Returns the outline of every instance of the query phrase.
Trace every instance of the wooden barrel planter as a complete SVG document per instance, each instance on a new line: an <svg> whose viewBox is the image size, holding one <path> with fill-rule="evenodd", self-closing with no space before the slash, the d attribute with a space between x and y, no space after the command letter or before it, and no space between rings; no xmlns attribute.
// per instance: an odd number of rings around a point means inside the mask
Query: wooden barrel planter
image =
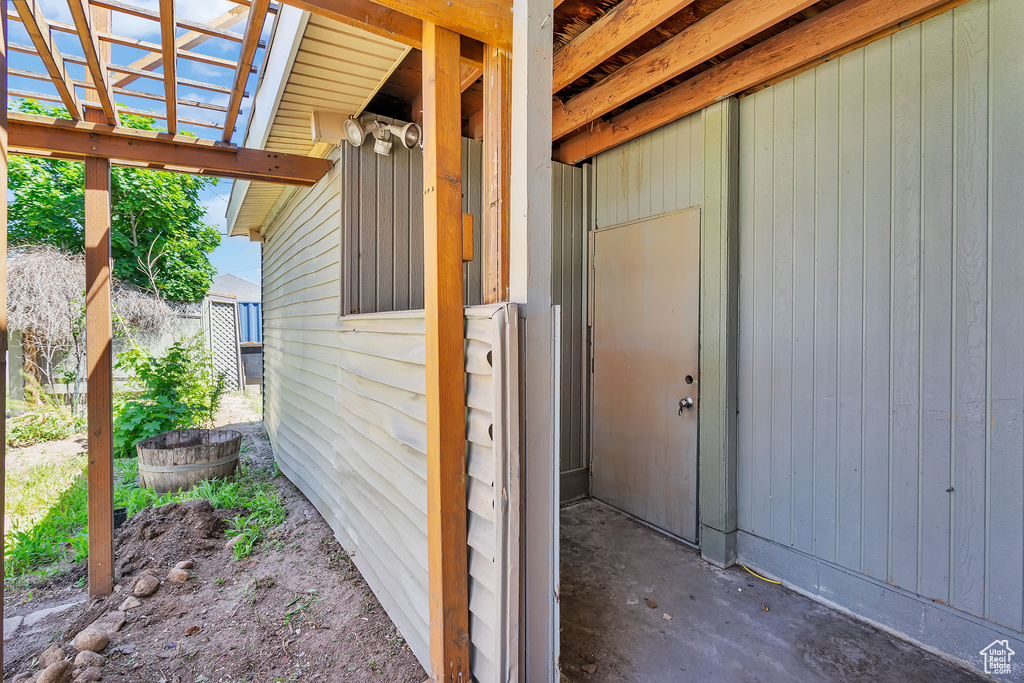
<svg viewBox="0 0 1024 683"><path fill-rule="evenodd" d="M233 430L186 429L170 431L141 441L137 443L138 469L141 487L153 487L158 494L181 490L189 490L198 482L209 479L228 477L234 473L238 464L242 434Z"/></svg>

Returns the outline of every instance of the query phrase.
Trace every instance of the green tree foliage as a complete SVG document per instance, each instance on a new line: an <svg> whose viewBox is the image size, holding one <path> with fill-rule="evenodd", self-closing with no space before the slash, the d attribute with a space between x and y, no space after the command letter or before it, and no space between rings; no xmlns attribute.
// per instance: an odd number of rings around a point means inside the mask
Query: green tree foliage
<svg viewBox="0 0 1024 683"><path fill-rule="evenodd" d="M174 301L199 301L205 296L215 271L207 256L220 244L220 235L217 229L203 222L205 212L199 200L200 191L215 184L218 180L199 176L114 166L111 173L112 250L115 276ZM83 163L33 157L10 156L9 187L14 199L9 202L9 242L13 245L50 245L62 250L82 252L83 248L84 201ZM63 109L46 107L30 99L18 103L18 110L27 113L69 118ZM153 119L122 114L122 125L143 130L155 130Z"/></svg>

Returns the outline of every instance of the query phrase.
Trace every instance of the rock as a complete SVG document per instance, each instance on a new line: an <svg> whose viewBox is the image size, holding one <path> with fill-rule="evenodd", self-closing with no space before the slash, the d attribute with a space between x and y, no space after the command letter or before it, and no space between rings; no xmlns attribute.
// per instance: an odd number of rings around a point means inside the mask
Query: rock
<svg viewBox="0 0 1024 683"><path fill-rule="evenodd" d="M77 676L74 679L74 683L88 683L102 680L102 672L100 668L96 667L89 667L83 671Z"/></svg>
<svg viewBox="0 0 1024 683"><path fill-rule="evenodd" d="M121 629L125 622L126 617L124 611L116 610L103 615L94 621L89 627L93 629L109 635L117 632Z"/></svg>
<svg viewBox="0 0 1024 683"><path fill-rule="evenodd" d="M666 621L670 621L672 620L672 616L671 615L667 613L663 613L663 619Z"/></svg>
<svg viewBox="0 0 1024 683"><path fill-rule="evenodd" d="M173 583L185 583L189 578L188 572L182 569L175 568L170 570L167 576L167 581Z"/></svg>
<svg viewBox="0 0 1024 683"><path fill-rule="evenodd" d="M66 661L59 661L47 666L37 677L35 683L63 683L71 667L71 663Z"/></svg>
<svg viewBox="0 0 1024 683"><path fill-rule="evenodd" d="M647 600L646 598L646 604L648 608L654 609L658 606L657 602L652 599L648 598Z"/></svg>
<svg viewBox="0 0 1024 683"><path fill-rule="evenodd" d="M30 681L34 679L34 675L29 672L23 672L14 676L11 683L24 683Z"/></svg>
<svg viewBox="0 0 1024 683"><path fill-rule="evenodd" d="M99 652L106 648L109 643L109 636L105 633L90 627L85 629L75 636L72 645L80 652L86 650L94 652Z"/></svg>
<svg viewBox="0 0 1024 683"><path fill-rule="evenodd" d="M82 601L75 601L40 610L35 611L25 616L23 626L27 628L32 626L49 616L63 612L82 603Z"/></svg>
<svg viewBox="0 0 1024 683"><path fill-rule="evenodd" d="M597 667L597 665L592 663L590 664L582 665L581 668L583 671L589 674L595 674Z"/></svg>
<svg viewBox="0 0 1024 683"><path fill-rule="evenodd" d="M189 559L176 563L175 568L183 570L188 570L193 568L194 564L193 560Z"/></svg>
<svg viewBox="0 0 1024 683"><path fill-rule="evenodd" d="M147 597L156 592L159 587L159 580L153 576L147 575L143 575L136 580L133 589L133 594L137 597Z"/></svg>
<svg viewBox="0 0 1024 683"><path fill-rule="evenodd" d="M39 656L39 666L45 669L47 667L54 663L61 661L65 658L65 653L63 649L56 644L50 644Z"/></svg>
<svg viewBox="0 0 1024 683"><path fill-rule="evenodd" d="M74 661L74 666L83 669L91 667L102 667L105 662L105 657L95 652L87 650L79 652Z"/></svg>
<svg viewBox="0 0 1024 683"><path fill-rule="evenodd" d="M242 539L242 535L238 535L228 540L226 544L225 543L225 548L229 549L233 549Z"/></svg>
<svg viewBox="0 0 1024 683"><path fill-rule="evenodd" d="M119 611L130 611L138 608L142 605L141 601L137 598L133 596L130 596L124 600L124 602L118 607Z"/></svg>
<svg viewBox="0 0 1024 683"><path fill-rule="evenodd" d="M3 641L7 642L21 625L25 618L21 616L14 616L16 617L4 618L3 621Z"/></svg>

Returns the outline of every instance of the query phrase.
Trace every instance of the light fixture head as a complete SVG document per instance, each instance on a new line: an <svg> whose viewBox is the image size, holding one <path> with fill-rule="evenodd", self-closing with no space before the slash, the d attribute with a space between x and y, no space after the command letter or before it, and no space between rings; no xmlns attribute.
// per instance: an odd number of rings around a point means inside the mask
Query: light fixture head
<svg viewBox="0 0 1024 683"><path fill-rule="evenodd" d="M360 147L364 142L366 135L366 131L363 125L357 120L353 118L345 119L343 126L343 130L347 141L355 147Z"/></svg>
<svg viewBox="0 0 1024 683"><path fill-rule="evenodd" d="M393 126L394 131L401 141L404 147L411 150L422 142L422 129L415 123L408 123L401 127Z"/></svg>

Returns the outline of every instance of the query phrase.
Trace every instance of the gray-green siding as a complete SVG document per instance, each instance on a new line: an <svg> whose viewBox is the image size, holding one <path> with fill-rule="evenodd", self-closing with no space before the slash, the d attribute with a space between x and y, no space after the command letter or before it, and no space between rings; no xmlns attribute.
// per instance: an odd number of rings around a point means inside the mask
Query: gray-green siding
<svg viewBox="0 0 1024 683"><path fill-rule="evenodd" d="M1024 234L1024 4L1016 0L976 0L740 101L740 193L741 281L738 523L743 530L1019 631L1024 627Z"/></svg>

